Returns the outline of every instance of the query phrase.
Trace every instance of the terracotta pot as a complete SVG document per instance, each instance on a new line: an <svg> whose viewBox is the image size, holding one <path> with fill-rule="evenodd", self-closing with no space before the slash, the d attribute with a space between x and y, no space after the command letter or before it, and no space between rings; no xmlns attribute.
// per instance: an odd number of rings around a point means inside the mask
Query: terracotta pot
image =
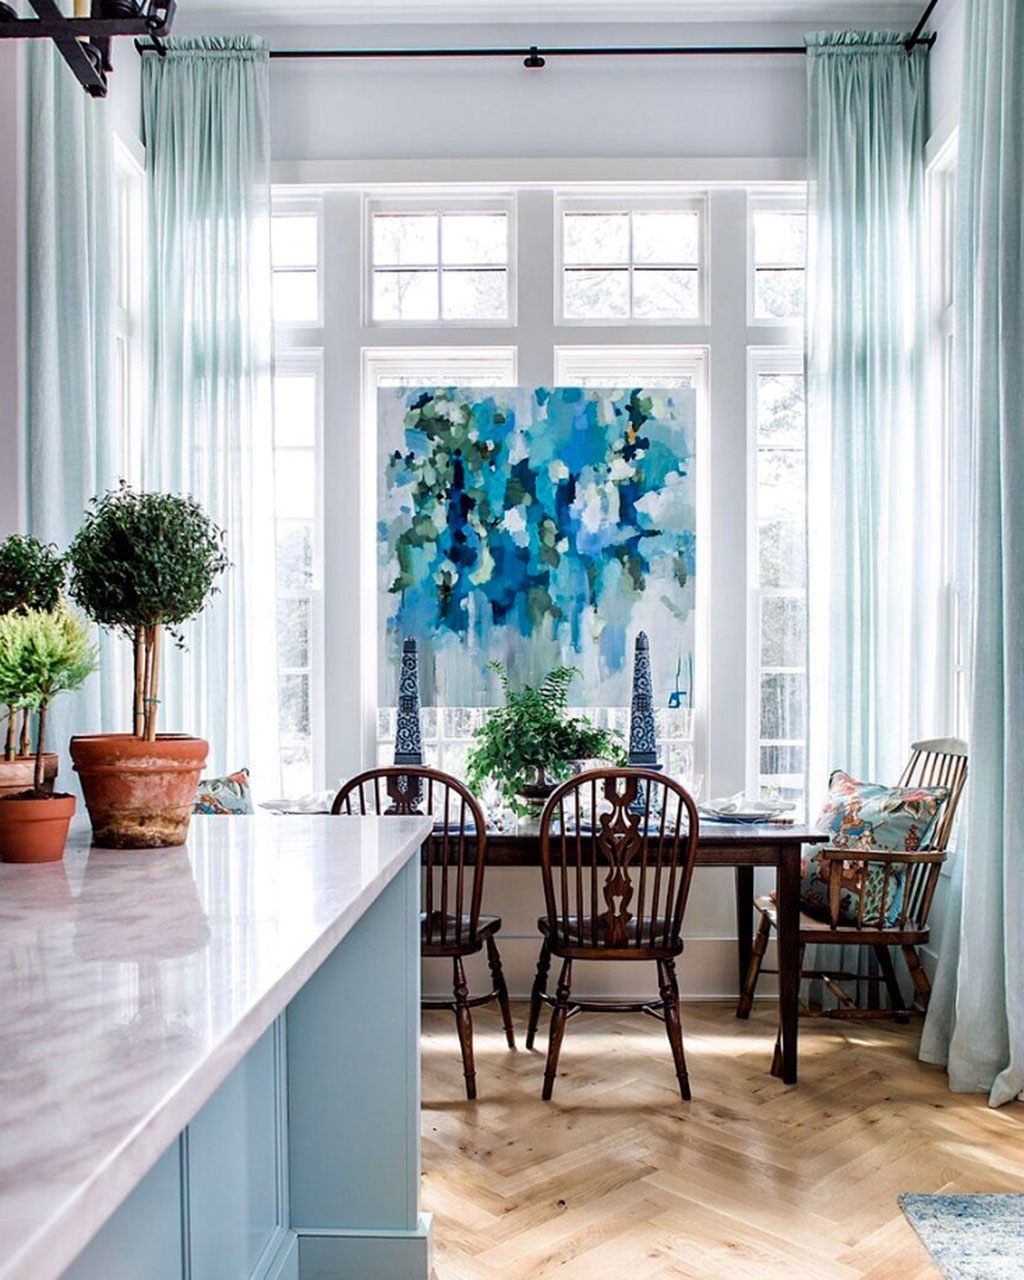
<svg viewBox="0 0 1024 1280"><path fill-rule="evenodd" d="M183 735L159 735L154 743L128 735L96 735L72 738L69 749L81 783L92 826L95 845L106 848L137 849L173 847L185 844L198 783L207 762L208 742Z"/></svg>
<svg viewBox="0 0 1024 1280"><path fill-rule="evenodd" d="M9 761L0 760L0 797L21 793L34 788L35 759L34 755ZM44 753L44 776L43 791L48 794L52 794L58 772L59 758L56 754Z"/></svg>
<svg viewBox="0 0 1024 1280"><path fill-rule="evenodd" d="M45 797L17 799L0 799L0 854L6 863L45 863L59 861L63 856L70 822L75 812L76 801L74 796Z"/></svg>

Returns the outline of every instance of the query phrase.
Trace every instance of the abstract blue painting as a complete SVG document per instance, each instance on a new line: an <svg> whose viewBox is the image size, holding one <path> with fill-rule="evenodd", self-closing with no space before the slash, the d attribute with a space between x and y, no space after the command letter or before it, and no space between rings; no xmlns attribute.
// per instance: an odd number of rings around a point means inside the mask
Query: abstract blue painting
<svg viewBox="0 0 1024 1280"><path fill-rule="evenodd" d="M631 640L641 628L650 634L657 682L666 698L676 685L676 672L692 670L696 518L693 390L553 388L382 390L379 394L380 481L379 514L382 703L392 700L402 638L413 635L421 644L425 701L472 706L487 700L486 660L499 657L520 680L532 680L561 662L581 668L576 697L593 705L628 704Z"/></svg>

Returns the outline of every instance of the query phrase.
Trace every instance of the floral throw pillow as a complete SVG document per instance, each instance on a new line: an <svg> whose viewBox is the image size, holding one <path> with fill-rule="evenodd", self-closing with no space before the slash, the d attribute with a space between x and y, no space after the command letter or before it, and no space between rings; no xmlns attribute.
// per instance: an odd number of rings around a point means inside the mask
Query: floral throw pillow
<svg viewBox="0 0 1024 1280"><path fill-rule="evenodd" d="M200 780L193 808L193 814L222 815L246 815L254 812L249 780L249 770L243 769L227 776Z"/></svg>
<svg viewBox="0 0 1024 1280"><path fill-rule="evenodd" d="M816 825L829 834L829 847L866 852L873 850L912 852L926 846L939 810L949 794L945 787L922 788L894 787L858 781L842 771L835 771L830 780L829 793ZM877 926L881 915L887 927L896 923L902 909L905 886L903 865L891 866L887 886L883 863L854 862L842 864L839 923L856 925L861 917L867 926ZM801 890L802 906L812 914L829 917L829 864L819 851L810 846L805 861Z"/></svg>

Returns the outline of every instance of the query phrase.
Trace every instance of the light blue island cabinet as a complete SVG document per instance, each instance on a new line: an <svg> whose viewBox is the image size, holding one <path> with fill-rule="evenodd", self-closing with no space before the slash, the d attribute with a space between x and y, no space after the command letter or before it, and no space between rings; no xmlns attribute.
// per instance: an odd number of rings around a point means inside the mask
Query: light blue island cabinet
<svg viewBox="0 0 1024 1280"><path fill-rule="evenodd" d="M85 831L73 839L64 863L47 867L0 866L0 1280L429 1280L429 1221L419 1213L419 851L429 820L258 816L195 819L187 849L144 853L91 850Z"/></svg>

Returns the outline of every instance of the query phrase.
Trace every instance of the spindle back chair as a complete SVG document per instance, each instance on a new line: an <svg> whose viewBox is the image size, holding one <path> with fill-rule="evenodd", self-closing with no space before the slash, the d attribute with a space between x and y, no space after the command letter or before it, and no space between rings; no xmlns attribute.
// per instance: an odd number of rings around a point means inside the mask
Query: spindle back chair
<svg viewBox="0 0 1024 1280"><path fill-rule="evenodd" d="M664 1019L683 1099L690 1097L679 1015L675 960L683 950L682 923L696 855L699 823L696 805L682 786L657 772L638 769L595 769L568 780L551 795L540 821L540 844L546 915L538 921L543 940L531 1000L527 1047L533 1046L542 1002L553 1005L543 1097L551 1097L566 1020L580 1012L612 1010L649 1013ZM638 960L657 964L659 997L645 1002L592 1002L570 999L573 960ZM546 992L551 955L563 960L554 1000Z"/></svg>
<svg viewBox="0 0 1024 1280"><path fill-rule="evenodd" d="M451 1008L456 1016L468 1098L476 1097L471 1008L497 1000L510 1049L515 1047L510 1004L496 939L502 923L500 917L480 914L487 852L486 818L478 801L458 778L428 767L400 765L376 768L356 776L337 792L330 813L362 816L416 814L433 816L435 827L424 843L421 903L421 955L432 958L450 958L453 962L453 1000L423 1000L424 1008ZM486 995L470 998L463 959L486 948L494 988Z"/></svg>
<svg viewBox="0 0 1024 1280"><path fill-rule="evenodd" d="M811 944L872 946L889 999L889 1010L860 1008L841 984L871 981L869 975L838 970L811 969L803 972L803 977L818 978L837 999L836 1007L827 1011L831 1017L891 1017L905 1023L912 1010L906 1005L889 948L900 946L914 987L915 998L922 1010L926 1009L932 988L917 951L929 938L928 919L967 777L968 765L967 744L956 738L944 738L913 743L911 756L896 785L911 788L944 788L948 794L939 807L924 846L912 851L857 850L824 846L814 852L828 868L828 902L827 919L802 911L799 939L802 951ZM772 898L759 898L754 902L761 918L736 1016L749 1017L759 975L763 970L763 958L777 913ZM841 920L843 893L853 883L857 903L855 924ZM877 898L862 889L874 868L881 870L881 887Z"/></svg>

